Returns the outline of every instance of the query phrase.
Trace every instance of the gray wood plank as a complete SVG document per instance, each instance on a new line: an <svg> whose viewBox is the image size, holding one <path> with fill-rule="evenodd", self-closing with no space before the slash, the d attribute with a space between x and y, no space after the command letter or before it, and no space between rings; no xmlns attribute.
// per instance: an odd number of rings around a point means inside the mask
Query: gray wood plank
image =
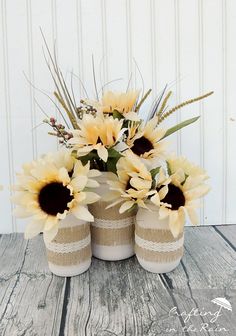
<svg viewBox="0 0 236 336"><path fill-rule="evenodd" d="M236 252L236 224L234 225L229 225L215 226L214 228L218 234L220 234L227 243L231 245L231 246Z"/></svg>
<svg viewBox="0 0 236 336"><path fill-rule="evenodd" d="M236 312L236 253L228 243L215 231L213 227L195 227L186 229L185 242L185 253L180 266L175 270L165 275L167 282L172 290L180 312L189 312L193 309L197 309L201 312L209 312L214 313L220 308L210 301L221 296L226 299L232 304L232 312L223 309L222 314L214 323L210 322L210 315L199 317L193 317L185 324L188 326L192 323L201 335L203 331L201 328L205 328L205 334L214 334L218 335L227 331L227 335L236 335L235 310ZM203 324L207 324L206 328Z"/></svg>
<svg viewBox="0 0 236 336"><path fill-rule="evenodd" d="M0 322L2 314L3 315L9 300L13 292L21 270L24 260L27 243L24 239L19 239L19 237L16 233L11 235L2 235L0 238ZM17 263L16 260L16 252L17 254Z"/></svg>
<svg viewBox="0 0 236 336"><path fill-rule="evenodd" d="M230 225L220 232L211 227L192 227L186 228L185 242L185 253L181 263L176 270L167 274L157 275L149 273L142 269L135 258L119 262L106 262L94 259L88 272L80 276L66 279L53 276L48 270L42 236L28 242L23 240L22 235L3 235L0 240L0 335L12 336L17 335L62 335L92 335L104 336L119 335L141 336L168 335L222 335L236 336L235 314L236 308L236 253L233 247L234 241L232 237L234 230ZM231 303L233 312L222 309L221 316L212 324L208 316L192 316L188 321L184 321L186 316L177 316L170 312L172 308L177 307L179 313L189 312L195 308L200 312L215 312L220 308L210 301L218 297L224 297ZM201 325L206 329L201 331Z"/></svg>
<svg viewBox="0 0 236 336"><path fill-rule="evenodd" d="M65 335L95 335L99 336L118 335L144 335L149 336L170 334L165 332L167 328L174 327L177 331L181 326L181 319L169 318L169 310L174 304L172 297L169 293L167 288L163 284L158 275L152 274L145 271L140 267L135 257L128 260L119 262L105 262L97 259L93 259L92 267L87 273L79 277L75 277L71 279L67 310L67 317L65 321ZM172 335L178 335L176 332Z"/></svg>
<svg viewBox="0 0 236 336"><path fill-rule="evenodd" d="M234 313L236 311L235 302L235 253L211 227L186 228L185 254L181 263L175 271L160 276L146 272L138 264L135 258L120 262L105 262L94 259L92 266L86 274L71 279L69 291L64 330L66 335L97 335L101 336L114 335L192 335L218 335L222 333L232 336L236 334L236 327L232 313L223 311L221 315L214 324L210 322L209 313L214 313L220 308L210 301L217 297L225 297L232 303ZM209 312L207 316L193 316L188 321L184 321L185 316L180 317L169 313L176 306L179 313L188 313L194 309L199 309L199 313Z"/></svg>
<svg viewBox="0 0 236 336"><path fill-rule="evenodd" d="M0 326L0 335L12 336L15 335L37 336L46 335L59 335L66 279L54 276L49 272L46 261L44 245L41 236L37 237L30 241L24 241L23 235L16 235L2 236L2 240L0 244L2 250L4 250L4 259L1 258L1 267L0 271L1 277L8 275L7 281L14 282L11 292L1 285L1 291L5 292L6 299L1 303Z"/></svg>

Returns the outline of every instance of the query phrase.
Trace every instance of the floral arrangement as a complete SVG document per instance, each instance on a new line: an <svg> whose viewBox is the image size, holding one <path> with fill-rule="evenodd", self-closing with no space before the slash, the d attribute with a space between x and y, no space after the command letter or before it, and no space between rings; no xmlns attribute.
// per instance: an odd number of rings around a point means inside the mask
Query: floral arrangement
<svg viewBox="0 0 236 336"><path fill-rule="evenodd" d="M163 128L163 122L171 115L180 109L210 96L213 91L192 99L187 100L173 107L167 106L173 91L168 91L166 86L154 101L144 120L140 116L140 111L151 90L146 91L128 89L124 92L104 91L104 87L98 92L93 64L94 84L96 95L95 99L83 98L77 103L72 85L68 87L57 62L56 56L52 56L46 44L49 57L47 64L56 88L54 95L57 101L56 106L63 121L59 123L56 118L47 116L44 122L51 127L50 135L56 136L64 149L55 153L45 155L39 159L23 166L23 171L17 175L16 193L13 200L16 204L15 214L20 217L31 217L25 232L25 238L31 238L43 231L50 259L55 263L51 267L53 272L60 275L62 271L57 266L61 263L57 237L61 235L60 224L71 214L78 219L88 222L95 222L91 226L91 234L93 255L106 260L108 253L112 254L110 260L124 259L135 254L133 245L135 220L137 214L137 232L135 236L137 247L137 256L141 265L148 270L159 272L167 271L176 266L182 255L183 229L187 216L194 225L198 223L197 212L198 200L210 190L206 182L208 176L203 169L189 162L186 158L169 154L166 138L181 129L197 121L199 116L184 121L168 129ZM81 262L77 272L81 273L90 266L90 233L86 225L73 230L80 234L75 245L72 232L67 232L63 240L70 236L71 241L65 245L63 264ZM150 212L154 211L158 220L168 222L168 227L161 225L157 231L151 222L149 227L142 227L142 215L137 213L137 209L144 209ZM154 260L162 260L170 262L170 268L153 268L149 262ZM68 263L68 254L73 252L78 258L73 257ZM104 186L99 185L99 176L104 176L100 182L106 185L104 195ZM170 256L166 255L166 241L170 243L168 249ZM150 235L155 237L156 241L149 241ZM160 243L160 237L164 237L164 243ZM87 261L86 267L83 263L86 255ZM107 250L109 243L113 249ZM90 191L97 187L97 192ZM72 270L67 274L75 274Z"/></svg>
<svg viewBox="0 0 236 336"><path fill-rule="evenodd" d="M159 218L169 218L169 227L175 237L182 230L187 213L193 225L197 223L196 209L197 205L196 200L206 194L210 188L203 182L208 178L204 170L188 162L186 158L170 157L168 150L168 143L164 140L175 132L197 121L199 116L184 121L168 129L161 127L164 120L181 108L210 96L213 92L207 93L195 98L183 102L173 107L167 105L173 91L167 91L167 85L154 102L151 110L147 115L147 120L142 120L139 115L141 107L151 92L151 88L141 96L140 90L128 90L124 92L117 92L107 91L102 93L100 99L97 89L96 78L94 77L96 99L81 99L79 105L76 103L74 95L68 87L56 60L47 48L52 66L48 65L57 90L53 93L61 107L60 113L67 125L57 125L54 117L44 120L55 132L48 133L58 137L60 143L66 147L72 154L84 164L90 163L91 167L103 172L110 172L114 174L108 182L111 192L106 196L106 200L115 200L108 207L121 203L120 212L128 211L136 206L146 208L149 201L159 208ZM69 126L65 117L67 117L72 126Z"/></svg>

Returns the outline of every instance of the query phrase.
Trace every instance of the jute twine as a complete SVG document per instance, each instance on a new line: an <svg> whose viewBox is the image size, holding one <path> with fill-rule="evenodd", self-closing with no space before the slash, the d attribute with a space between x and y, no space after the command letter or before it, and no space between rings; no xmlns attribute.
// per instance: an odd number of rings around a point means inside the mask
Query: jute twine
<svg viewBox="0 0 236 336"><path fill-rule="evenodd" d="M136 211L120 214L119 211L120 205L117 205L111 208L107 209L105 208L110 204L106 202L100 201L89 206L89 211L93 214L95 219L91 226L91 232L92 242L99 245L108 246L116 246L132 244L134 243L134 229Z"/></svg>
<svg viewBox="0 0 236 336"><path fill-rule="evenodd" d="M157 229L153 229L141 227L136 223L135 236L135 252L137 256L147 261L157 262L162 263L168 262L172 262L182 257L183 253L183 232L179 234L178 238L174 238L170 230Z"/></svg>
<svg viewBox="0 0 236 336"><path fill-rule="evenodd" d="M89 224L85 222L85 224L72 227L64 228L59 229L57 234L53 241L46 246L48 261L53 264L60 266L68 266L77 265L91 258L91 246L90 231Z"/></svg>

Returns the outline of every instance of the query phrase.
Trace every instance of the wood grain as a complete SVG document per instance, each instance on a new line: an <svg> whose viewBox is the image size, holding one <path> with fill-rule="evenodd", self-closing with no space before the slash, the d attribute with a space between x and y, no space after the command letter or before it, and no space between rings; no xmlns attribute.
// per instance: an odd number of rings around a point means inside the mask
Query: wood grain
<svg viewBox="0 0 236 336"><path fill-rule="evenodd" d="M42 235L30 241L24 241L22 234L4 235L0 237L0 335L10 336L19 335L34 336L38 335L99 336L126 335L130 336L183 335L224 335L234 336L236 332L235 314L236 306L236 268L234 226L225 227L196 227L186 228L185 241L185 253L180 265L172 272L166 274L158 275L147 272L141 268L135 257L124 261L116 262L106 262L94 258L89 271L79 276L67 279L54 276L48 270ZM195 308L200 312L210 312L214 313L220 308L210 301L218 297L226 298L232 304L232 312L222 309L221 314L215 323L211 323L209 316L192 316L189 321L185 320L184 312L188 313ZM169 311L175 307L181 316L175 315ZM203 323L208 323L205 330L201 330ZM196 328L194 332L186 328ZM222 328L221 332L215 329Z"/></svg>
<svg viewBox="0 0 236 336"><path fill-rule="evenodd" d="M22 235L10 235L2 236L0 246L1 266L0 275L1 273L0 294L1 305L0 312L0 336L29 335L59 335L65 287L66 282L65 279L54 276L49 272L46 261L44 245L43 246L42 237L38 237L28 242L24 240Z"/></svg>
<svg viewBox="0 0 236 336"><path fill-rule="evenodd" d="M230 225L229 227L227 226L215 226L214 228L218 234L219 234L224 238L222 239L226 240L229 245L235 250L236 250L236 226L234 225Z"/></svg>

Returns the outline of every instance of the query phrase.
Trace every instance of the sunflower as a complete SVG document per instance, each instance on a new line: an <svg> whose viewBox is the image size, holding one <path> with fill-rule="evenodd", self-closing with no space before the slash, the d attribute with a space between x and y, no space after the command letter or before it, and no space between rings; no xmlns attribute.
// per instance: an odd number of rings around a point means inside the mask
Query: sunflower
<svg viewBox="0 0 236 336"><path fill-rule="evenodd" d="M156 127L156 120L152 119L144 126L140 125L137 129L137 125L131 127L128 130L127 144L133 153L141 158L148 159L158 158L157 157L161 158L165 157L165 153L167 145L167 143L161 140L166 132L164 129L160 129Z"/></svg>
<svg viewBox="0 0 236 336"><path fill-rule="evenodd" d="M156 191L151 191L152 182L152 178L151 174L147 169L145 165L135 155L130 152L127 152L125 157L120 158L117 164L117 177L114 173L112 179L108 181L109 186L111 191L106 200L116 200L108 207L111 207L122 202L123 202L120 208L120 214L130 209L135 205L146 208L145 200Z"/></svg>
<svg viewBox="0 0 236 336"><path fill-rule="evenodd" d="M108 91L103 94L101 103L104 114L105 113L111 113L115 111L117 111L123 115L126 119L131 119L133 120L137 118L137 114L134 110L135 105L138 99L139 93L139 91L130 91L132 90L125 92L116 92Z"/></svg>
<svg viewBox="0 0 236 336"><path fill-rule="evenodd" d="M169 227L174 237L177 237L184 227L186 216L187 214L193 226L198 224L198 218L196 210L198 206L197 199L207 194L209 190L209 186L204 183L207 177L204 171L200 168L190 163L184 158L176 158L169 161L167 160L170 176L166 176L162 168L161 168L157 179L156 194L151 197L151 201L156 205L159 206L159 215L160 219L169 218Z"/></svg>
<svg viewBox="0 0 236 336"><path fill-rule="evenodd" d="M91 115L85 115L81 121L80 125L80 129L73 131L73 138L69 142L73 147L74 150L76 150L79 157L87 154L94 150L96 151L98 156L105 162L107 162L108 156L108 149L115 146L121 139L124 131L122 128L123 124L121 120L115 119L111 116L109 117L105 117L98 115L95 117Z"/></svg>
<svg viewBox="0 0 236 336"><path fill-rule="evenodd" d="M72 213L77 218L88 221L93 221L93 217L89 212L86 205L97 201L100 197L93 192L87 190L87 186L97 186L97 182L92 180L92 178L101 174L97 171L89 169L89 163L84 167L81 162L77 160L73 160L73 168L69 171L65 168L70 160L66 161L64 165L62 160L60 165L58 160L53 161L53 154L45 157L24 166L22 174L18 174L17 179L18 184L15 187L16 193L12 201L17 204L15 211L15 215L19 217L31 217L31 221L28 224L25 231L25 238L28 239L33 237L43 231L45 241L51 241L57 233L60 221L66 217L68 213ZM54 155L57 159L61 157L62 153Z"/></svg>

